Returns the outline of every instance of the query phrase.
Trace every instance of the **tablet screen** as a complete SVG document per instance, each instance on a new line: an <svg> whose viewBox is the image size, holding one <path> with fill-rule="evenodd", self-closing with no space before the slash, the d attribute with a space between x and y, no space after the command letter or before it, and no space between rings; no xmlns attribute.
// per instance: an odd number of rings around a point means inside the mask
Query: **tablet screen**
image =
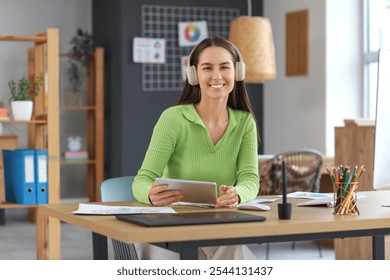
<svg viewBox="0 0 390 280"><path fill-rule="evenodd" d="M181 190L183 195L182 202L201 203L214 204L217 197L217 184L213 182L197 181L185 180L162 178L157 178L155 182L159 185L165 184L168 185L168 190Z"/></svg>

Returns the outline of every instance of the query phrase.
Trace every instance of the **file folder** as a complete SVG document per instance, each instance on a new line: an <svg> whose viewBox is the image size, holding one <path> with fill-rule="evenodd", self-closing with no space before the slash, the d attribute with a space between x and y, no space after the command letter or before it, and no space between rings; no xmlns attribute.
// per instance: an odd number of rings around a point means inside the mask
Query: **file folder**
<svg viewBox="0 0 390 280"><path fill-rule="evenodd" d="M4 173L6 188L6 200L10 202L15 202L19 204L36 204L37 200L36 195L35 170L35 150L21 149L19 150L3 150L4 166Z"/></svg>
<svg viewBox="0 0 390 280"><path fill-rule="evenodd" d="M13 150L2 150L3 156L3 162L4 178L5 196L5 200L9 202L16 202L16 200L14 192L13 181L11 177L12 175L12 170L11 172L12 166L11 167L12 159L12 154Z"/></svg>
<svg viewBox="0 0 390 280"><path fill-rule="evenodd" d="M47 160L47 150L35 150L35 171L36 193L36 204L47 204L48 202L48 176L47 167L48 169Z"/></svg>

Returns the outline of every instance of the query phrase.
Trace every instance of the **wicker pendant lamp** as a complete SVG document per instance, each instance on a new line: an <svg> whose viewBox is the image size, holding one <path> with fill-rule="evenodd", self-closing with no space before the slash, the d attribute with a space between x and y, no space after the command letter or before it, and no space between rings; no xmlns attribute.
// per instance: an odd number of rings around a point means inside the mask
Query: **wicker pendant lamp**
<svg viewBox="0 0 390 280"><path fill-rule="evenodd" d="M231 22L229 34L229 39L240 51L246 66L245 82L250 83L262 83L266 81L275 79L276 75L275 55L272 31L271 25L269 19L262 17L251 17L251 1L249 0L248 3L248 16L241 16L235 19Z"/></svg>

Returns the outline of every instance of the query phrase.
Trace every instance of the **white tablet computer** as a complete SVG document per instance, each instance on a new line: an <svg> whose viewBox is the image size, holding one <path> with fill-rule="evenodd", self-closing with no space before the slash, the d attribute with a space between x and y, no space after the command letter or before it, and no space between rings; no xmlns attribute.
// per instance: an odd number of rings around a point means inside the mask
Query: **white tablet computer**
<svg viewBox="0 0 390 280"><path fill-rule="evenodd" d="M157 178L156 182L159 186L164 184L168 185L168 190L181 190L183 195L182 202L201 203L214 204L217 197L217 184L213 182L197 181L185 180L162 178Z"/></svg>

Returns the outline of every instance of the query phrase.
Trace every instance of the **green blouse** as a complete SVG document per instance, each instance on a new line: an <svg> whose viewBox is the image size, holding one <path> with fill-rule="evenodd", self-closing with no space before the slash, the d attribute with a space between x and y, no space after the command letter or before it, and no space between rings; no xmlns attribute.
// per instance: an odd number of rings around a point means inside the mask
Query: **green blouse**
<svg viewBox="0 0 390 280"><path fill-rule="evenodd" d="M234 185L240 198L240 202L245 202L254 199L258 193L259 189L258 161L257 156L257 132L255 120L249 112L232 109L228 107L229 117L229 124L222 138L214 146L206 129L193 104L188 105L179 105L169 108L163 112L154 128L152 137L142 165L135 178L132 187L135 198L140 202L150 204L148 194L153 181L158 177L216 182L218 186L223 184L228 186Z"/></svg>

